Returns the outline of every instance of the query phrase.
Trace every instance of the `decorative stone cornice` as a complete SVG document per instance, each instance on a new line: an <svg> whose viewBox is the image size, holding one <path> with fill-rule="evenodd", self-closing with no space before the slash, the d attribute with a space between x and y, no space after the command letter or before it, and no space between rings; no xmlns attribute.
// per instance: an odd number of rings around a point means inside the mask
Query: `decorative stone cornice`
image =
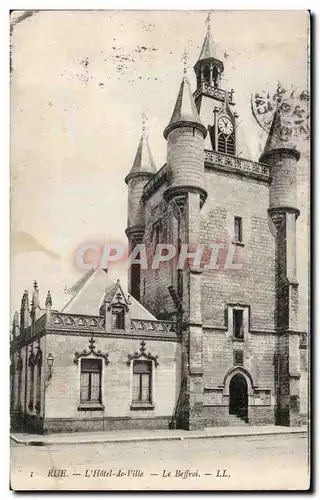
<svg viewBox="0 0 320 500"><path fill-rule="evenodd" d="M220 153L210 150L205 150L205 167L212 169L218 170L252 178L265 181L269 183L271 182L270 167L264 164L226 154L227 153Z"/></svg>
<svg viewBox="0 0 320 500"><path fill-rule="evenodd" d="M164 164L156 173L148 182L145 186L143 191L142 200L144 202L151 197L153 193L157 191L158 188L163 184L167 182L167 173L168 171L167 164Z"/></svg>
<svg viewBox="0 0 320 500"><path fill-rule="evenodd" d="M180 210L183 209L183 200L186 199L186 194L190 192L196 193L200 194L200 208L202 207L207 197L207 191L199 187L186 185L187 186L176 186L178 187L173 186L168 188L164 193L164 198L167 200L176 199Z"/></svg>
<svg viewBox="0 0 320 500"><path fill-rule="evenodd" d="M140 352L136 351L135 353L131 355L129 354L128 356L127 365L130 366L132 360L140 359L141 358L145 358L154 362L156 368L159 364L158 360L158 356L153 356L150 352L146 352L146 344L142 339L140 346Z"/></svg>
<svg viewBox="0 0 320 500"><path fill-rule="evenodd" d="M133 237L135 239L137 243L141 243L143 239L143 237L145 230L145 226L141 225L135 225L127 228L125 231L126 236L129 238Z"/></svg>
<svg viewBox="0 0 320 500"><path fill-rule="evenodd" d="M208 83L203 81L201 84L194 93L193 96L195 100L201 96L202 95L216 99L218 101L223 102L225 101L226 93L228 96L228 104L232 105L236 104L233 101L233 93L213 86Z"/></svg>
<svg viewBox="0 0 320 500"><path fill-rule="evenodd" d="M293 214L295 214L297 220L300 214L300 210L294 207L286 206L281 206L279 207L273 207L268 209L268 212L271 217L280 215L283 216L288 213Z"/></svg>
<svg viewBox="0 0 320 500"><path fill-rule="evenodd" d="M77 364L80 358L85 357L87 357L93 355L96 357L103 358L106 366L107 365L109 364L109 358L108 360L109 355L108 353L104 353L100 350L96 350L95 345L95 341L93 337L91 337L89 341L89 350L84 349L83 351L79 352L75 351L74 363Z"/></svg>

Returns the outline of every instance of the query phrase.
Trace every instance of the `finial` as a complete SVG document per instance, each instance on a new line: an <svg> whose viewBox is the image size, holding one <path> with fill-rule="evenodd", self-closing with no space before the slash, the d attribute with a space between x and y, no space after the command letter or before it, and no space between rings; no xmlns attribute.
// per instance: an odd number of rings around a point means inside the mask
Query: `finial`
<svg viewBox="0 0 320 500"><path fill-rule="evenodd" d="M207 33L210 34L211 32L211 16L213 12L211 11L210 11L207 16L206 20L207 28Z"/></svg>
<svg viewBox="0 0 320 500"><path fill-rule="evenodd" d="M34 286L34 290L38 290L38 284L36 280L35 280L33 284Z"/></svg>
<svg viewBox="0 0 320 500"><path fill-rule="evenodd" d="M49 290L47 294L46 300L45 302L45 306L52 305L52 300L50 290Z"/></svg>
<svg viewBox="0 0 320 500"><path fill-rule="evenodd" d="M142 134L144 138L146 135L147 126L147 122L148 118L146 113L144 110L141 115L142 125Z"/></svg>
<svg viewBox="0 0 320 500"><path fill-rule="evenodd" d="M188 53L186 47L185 48L185 49L181 59L183 61L184 65L184 72L185 76L187 74L188 58Z"/></svg>

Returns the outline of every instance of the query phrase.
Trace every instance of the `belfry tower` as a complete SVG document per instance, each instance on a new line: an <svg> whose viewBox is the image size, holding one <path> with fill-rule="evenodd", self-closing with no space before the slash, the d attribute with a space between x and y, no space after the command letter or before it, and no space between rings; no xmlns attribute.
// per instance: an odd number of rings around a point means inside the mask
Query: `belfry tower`
<svg viewBox="0 0 320 500"><path fill-rule="evenodd" d="M167 141L167 152L168 186L164 194L165 199L169 202L173 200L178 206L183 220L180 226L179 240L193 250L200 240L200 211L207 197L207 193L204 187L204 139L207 135L207 131L200 119L192 94L187 74L187 55L184 53L184 73L171 119L164 131L164 136ZM178 418L180 427L190 429L202 427L201 417L203 403L202 399L203 389L203 338L201 308L201 270L189 263L183 270L181 299L183 311L182 325L182 378L180 414Z"/></svg>
<svg viewBox="0 0 320 500"><path fill-rule="evenodd" d="M207 32L197 61L194 67L196 76L197 86L194 96L195 102L202 122L206 127L209 133L205 141L205 147L208 149L232 155L236 155L236 120L238 115L232 112L230 106L234 106L233 97L234 91L229 92L221 88L221 77L224 71L224 63L217 58L211 32L211 20L209 15L207 21Z"/></svg>
<svg viewBox="0 0 320 500"><path fill-rule="evenodd" d="M276 109L264 151L258 161L270 165L272 180L269 193L269 215L274 225L275 243L276 286L275 325L278 336L277 352L275 362L275 369L277 393L277 424L282 425L299 425L300 395L299 336L298 327L298 287L296 271L296 220L300 213L297 207L297 163L300 157L300 153L290 139L290 132L283 122L280 108Z"/></svg>
<svg viewBox="0 0 320 500"><path fill-rule="evenodd" d="M146 126L146 121L147 117L144 113L142 116L142 132L136 155L131 169L128 175L126 176L125 181L128 186L128 196L127 225L126 234L128 239L129 247L129 255L137 244L141 243L143 238L145 227L145 221L144 206L141 198L143 193L144 186L156 172L156 168L148 141ZM134 264L130 268L128 275L128 292L136 299L140 302L140 265Z"/></svg>

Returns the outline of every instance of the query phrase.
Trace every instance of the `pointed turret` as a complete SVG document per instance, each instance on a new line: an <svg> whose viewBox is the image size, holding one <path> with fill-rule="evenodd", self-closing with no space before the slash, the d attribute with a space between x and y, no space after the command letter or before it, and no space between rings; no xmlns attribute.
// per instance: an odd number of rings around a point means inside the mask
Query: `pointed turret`
<svg viewBox="0 0 320 500"><path fill-rule="evenodd" d="M204 139L207 134L207 130L202 123L199 116L191 91L189 81L187 77L187 56L185 52L183 56L184 62L184 73L171 119L164 131L164 136L167 140L167 162L169 186L165 193L167 199L184 196L189 192L196 192L200 194L201 206L208 195L204 189Z"/></svg>
<svg viewBox="0 0 320 500"><path fill-rule="evenodd" d="M128 238L129 246L129 252L131 253L136 244L142 241L145 224L145 219L144 206L142 200L142 196L145 185L156 173L156 169L151 150L149 145L146 126L146 121L147 117L144 113L142 116L142 132L137 151L132 167L125 180L128 186L128 207L127 211L128 215L126 234ZM138 268L131 266L128 279L128 288L130 293L138 300L140 300L140 267Z"/></svg>
<svg viewBox="0 0 320 500"><path fill-rule="evenodd" d="M292 128L290 124L287 120L283 115L281 111L281 106L278 106L275 112L266 143L263 153L258 161L265 162L267 156L274 153L273 152L285 150L289 151L295 156L298 162L300 154L295 145L292 141L291 137L292 133Z"/></svg>
<svg viewBox="0 0 320 500"><path fill-rule="evenodd" d="M286 207L293 209L298 215L297 204L297 181L296 177L297 163L300 157L300 154L292 140L292 129L282 110L280 105L276 109L264 150L259 159L260 162L270 165L272 182L270 188L270 209L277 209Z"/></svg>
<svg viewBox="0 0 320 500"><path fill-rule="evenodd" d="M201 122L194 100L191 90L189 81L186 74L185 74L182 80L173 113L169 123L165 129L163 134L166 139L169 133L177 127L186 125L197 128L202 132L204 137L206 136L207 130Z"/></svg>
<svg viewBox="0 0 320 500"><path fill-rule="evenodd" d="M133 164L133 165L128 175L126 176L125 181L127 184L131 178L136 177L141 175L150 177L156 173L156 168L148 140L148 137L146 129L146 115L143 115L143 120L141 137Z"/></svg>
<svg viewBox="0 0 320 500"><path fill-rule="evenodd" d="M297 253L296 220L300 214L297 204L297 163L301 155L292 140L292 129L280 105L277 106L263 153L258 160L270 166L271 182L269 190L269 215L273 223L273 234L275 238L275 330L280 333L277 342L278 359L291 361L283 363L277 373L276 387L278 387L277 399L278 403L276 421L277 425L298 425L299 419L300 396L299 349L299 295L297 277ZM286 392L280 391L281 387L287 387Z"/></svg>

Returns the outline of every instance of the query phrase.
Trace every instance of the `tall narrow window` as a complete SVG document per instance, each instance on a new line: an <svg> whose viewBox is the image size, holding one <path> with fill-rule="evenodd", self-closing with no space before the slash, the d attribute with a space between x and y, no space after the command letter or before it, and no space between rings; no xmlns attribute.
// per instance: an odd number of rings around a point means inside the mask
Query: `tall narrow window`
<svg viewBox="0 0 320 500"><path fill-rule="evenodd" d="M81 370L80 393L80 403L102 403L101 387L102 369L102 363L101 359L81 359Z"/></svg>
<svg viewBox="0 0 320 500"><path fill-rule="evenodd" d="M33 352L33 350L30 354L29 359L30 376L29 395L29 402L28 407L30 411L32 411L34 406L34 378L35 360L35 356Z"/></svg>
<svg viewBox="0 0 320 500"><path fill-rule="evenodd" d="M14 395L15 389L15 365L14 356L13 358L10 365L10 408L12 411L14 407L14 403L15 393Z"/></svg>
<svg viewBox="0 0 320 500"><path fill-rule="evenodd" d="M112 327L113 329L124 330L125 326L125 315L124 310L120 310L122 311L113 312L112 315Z"/></svg>
<svg viewBox="0 0 320 500"><path fill-rule="evenodd" d="M23 366L23 362L20 351L19 353L19 357L17 363L18 377L18 381L17 400L17 406L18 410L21 410L22 406L22 400L21 402L22 392L22 378Z"/></svg>
<svg viewBox="0 0 320 500"><path fill-rule="evenodd" d="M243 235L242 226L242 218L240 217L234 217L234 240L237 242L242 242Z"/></svg>
<svg viewBox="0 0 320 500"><path fill-rule="evenodd" d="M153 253L155 254L157 250L157 245L161 243L161 238L162 226L160 221L158 221L154 224L153 229Z"/></svg>
<svg viewBox="0 0 320 500"><path fill-rule="evenodd" d="M42 352L39 347L36 357L37 376L36 389L36 403L35 408L37 412L40 412L41 406L41 379L42 359Z"/></svg>
<svg viewBox="0 0 320 500"><path fill-rule="evenodd" d="M133 393L132 395L133 403L152 403L152 361L147 361L137 360L133 362Z"/></svg>
<svg viewBox="0 0 320 500"><path fill-rule="evenodd" d="M139 263L137 263L131 265L131 294L136 300L140 301L140 281L141 267ZM140 252L138 252L135 259L139 260L140 258Z"/></svg>
<svg viewBox="0 0 320 500"><path fill-rule="evenodd" d="M243 315L243 310L233 310L233 334L235 338L239 339L243 339L244 338L244 334Z"/></svg>

